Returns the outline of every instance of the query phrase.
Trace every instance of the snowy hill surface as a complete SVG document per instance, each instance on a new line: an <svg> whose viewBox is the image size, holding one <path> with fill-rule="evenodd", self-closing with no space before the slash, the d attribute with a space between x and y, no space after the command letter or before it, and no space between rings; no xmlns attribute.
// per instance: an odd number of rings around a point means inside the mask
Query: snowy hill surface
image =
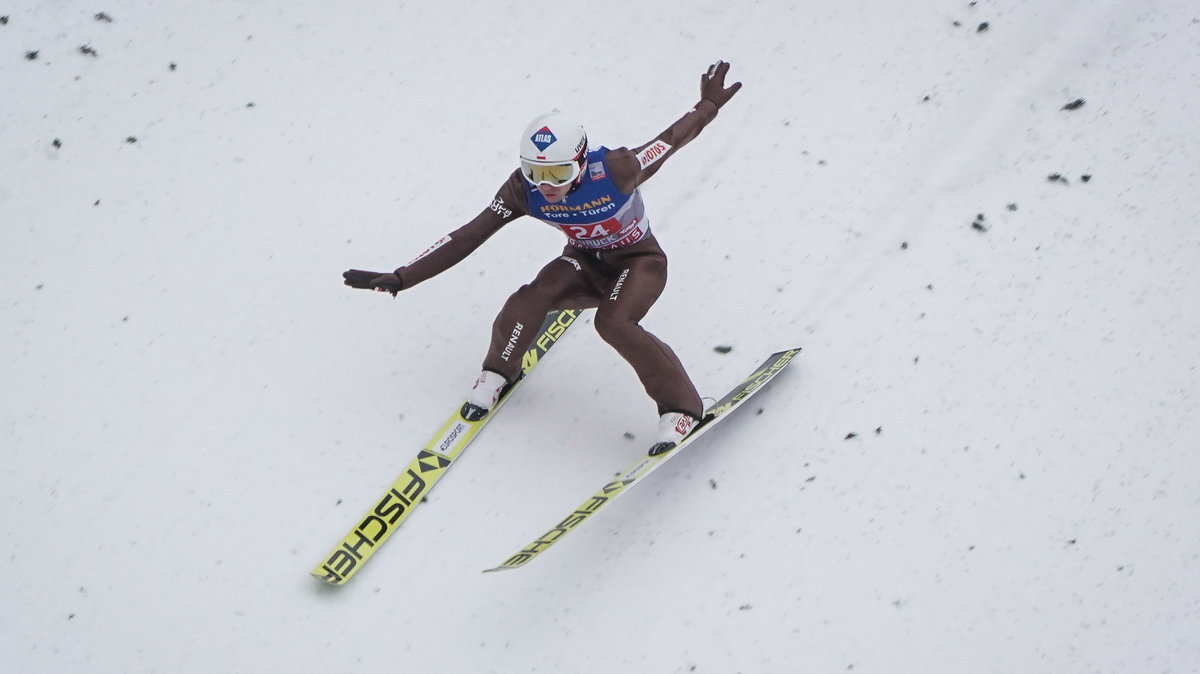
<svg viewBox="0 0 1200 674"><path fill-rule="evenodd" d="M1176 673L1200 671L1200 205L1200 8L1186 0L968 0L536 4L501 2L326 3L309 0L90 3L11 0L0 11L0 451L0 670L7 672L219 672ZM523 570L483 575L645 450L655 415L631 371L585 324L568 336L408 523L347 587L326 588L307 575L454 408L475 376L499 304L563 246L560 235L528 219L508 227L459 267L394 299L341 286L344 268L393 269L484 208L514 164L519 130L533 116L555 106L583 120L595 144L632 146L650 139L698 100L698 76L718 57L745 86L709 128L644 188L648 209L672 264L672 282L645 324L675 348L706 395L719 395L771 350L802 345L801 359L746 409L678 456L629 495Z"/></svg>

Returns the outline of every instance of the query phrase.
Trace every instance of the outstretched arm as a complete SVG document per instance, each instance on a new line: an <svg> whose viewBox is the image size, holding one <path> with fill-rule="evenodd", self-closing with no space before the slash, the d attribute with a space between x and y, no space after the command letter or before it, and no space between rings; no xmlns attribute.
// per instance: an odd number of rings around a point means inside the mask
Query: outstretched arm
<svg viewBox="0 0 1200 674"><path fill-rule="evenodd" d="M352 269L343 273L344 284L355 288L389 292L394 296L401 290L409 288L448 269L464 259L507 223L523 214L526 201L521 199L524 195L519 190L524 189L524 181L515 170L497 193L491 204L470 221L437 241L411 262L389 273L375 272Z"/></svg>
<svg viewBox="0 0 1200 674"><path fill-rule="evenodd" d="M661 166L664 160L672 156L693 139L717 116L717 111L741 89L741 82L735 82L726 88L725 79L731 64L724 61L716 61L700 78L700 99L691 110L661 133L655 139L632 150L620 149L609 153L609 163L613 166L614 182L621 191L628 193L655 174Z"/></svg>

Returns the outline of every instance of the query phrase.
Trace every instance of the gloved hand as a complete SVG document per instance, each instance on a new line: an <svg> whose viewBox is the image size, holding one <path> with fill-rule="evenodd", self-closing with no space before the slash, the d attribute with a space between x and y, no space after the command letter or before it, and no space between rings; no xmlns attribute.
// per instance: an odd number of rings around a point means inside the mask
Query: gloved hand
<svg viewBox="0 0 1200 674"><path fill-rule="evenodd" d="M402 280L395 274L351 269L343 273L344 283L348 286L360 289L370 289L382 292L390 292L394 297L403 287Z"/></svg>
<svg viewBox="0 0 1200 674"><path fill-rule="evenodd" d="M727 88L725 86L725 76L730 66L729 62L718 61L711 65L705 74L701 76L701 99L710 101L718 108L722 107L743 85L737 81Z"/></svg>

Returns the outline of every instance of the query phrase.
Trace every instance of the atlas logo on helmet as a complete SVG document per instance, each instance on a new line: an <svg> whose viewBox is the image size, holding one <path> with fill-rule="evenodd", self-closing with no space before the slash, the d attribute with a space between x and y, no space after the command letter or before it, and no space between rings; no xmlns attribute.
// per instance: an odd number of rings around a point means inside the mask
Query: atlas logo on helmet
<svg viewBox="0 0 1200 674"><path fill-rule="evenodd" d="M543 126L532 135L530 139L534 146L543 152L551 145L557 141L557 137L553 133L548 126Z"/></svg>

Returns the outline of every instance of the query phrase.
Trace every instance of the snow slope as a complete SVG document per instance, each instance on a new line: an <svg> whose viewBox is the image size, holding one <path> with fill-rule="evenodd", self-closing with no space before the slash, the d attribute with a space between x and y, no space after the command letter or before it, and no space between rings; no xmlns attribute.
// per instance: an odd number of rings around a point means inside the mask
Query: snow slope
<svg viewBox="0 0 1200 674"><path fill-rule="evenodd" d="M1157 672L1200 672L1200 334L1197 215L1200 11L1184 0L646 3L534 5L523 3L132 2L13 1L0 6L0 254L0 570L0 670L7 672ZM394 299L341 286L345 267L392 269L483 208L514 163L517 131L534 115L556 106L581 118L596 144L641 144L696 102L698 74L719 57L746 86L715 122L644 189L657 234L672 258L672 283L645 323L675 348L707 395L719 395L770 350L802 345L801 360L741 412L525 570L481 576L644 450L655 416L631 372L585 325L566 338L414 517L347 588L323 587L307 575L455 406L476 374L492 317L505 297L561 248L560 236L530 220L514 224L457 268Z"/></svg>

